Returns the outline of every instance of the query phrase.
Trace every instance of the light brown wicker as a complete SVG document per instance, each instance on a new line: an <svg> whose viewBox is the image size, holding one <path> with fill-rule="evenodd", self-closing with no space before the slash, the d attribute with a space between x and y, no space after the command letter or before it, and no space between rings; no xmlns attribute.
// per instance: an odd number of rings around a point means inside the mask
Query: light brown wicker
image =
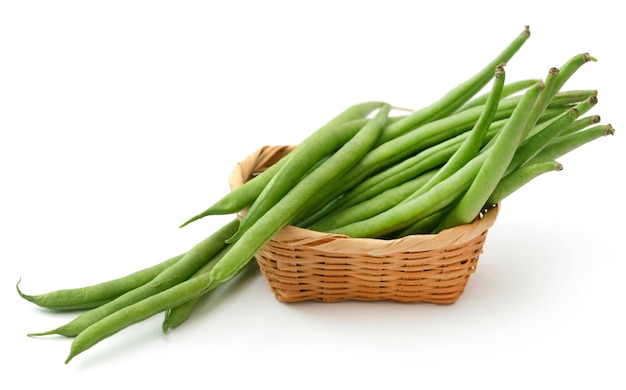
<svg viewBox="0 0 626 390"><path fill-rule="evenodd" d="M442 304L454 303L463 293L469 278L475 271L489 229L495 221L499 207L495 207L482 214L472 223L429 235L416 235L395 239L350 238L344 235L330 234L289 226L282 229L257 253L256 260L270 288L280 302L294 302L310 300L329 302L348 300L365 300L369 301L388 300L403 302L428 302ZM273 164L292 150L294 146L266 146L256 151L238 164L229 179L230 188L236 188Z"/></svg>

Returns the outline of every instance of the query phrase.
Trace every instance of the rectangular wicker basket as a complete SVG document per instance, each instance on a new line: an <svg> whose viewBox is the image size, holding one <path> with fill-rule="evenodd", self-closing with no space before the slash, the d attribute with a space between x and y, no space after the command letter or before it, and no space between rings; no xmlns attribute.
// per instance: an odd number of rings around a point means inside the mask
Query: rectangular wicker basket
<svg viewBox="0 0 626 390"><path fill-rule="evenodd" d="M363 238L351 238L344 235L330 234L289 226L282 229L257 253L256 260L271 290L280 302L294 302L310 300L326 302L349 300L415 302L428 302L440 304L450 304L456 302L463 293L470 276L475 272L489 229L495 221L498 210L497 206L482 213L472 223L443 231L437 234L409 236L390 240ZM295 146L266 146L256 151L238 164L229 179L231 188L236 188L266 169L292 150Z"/></svg>

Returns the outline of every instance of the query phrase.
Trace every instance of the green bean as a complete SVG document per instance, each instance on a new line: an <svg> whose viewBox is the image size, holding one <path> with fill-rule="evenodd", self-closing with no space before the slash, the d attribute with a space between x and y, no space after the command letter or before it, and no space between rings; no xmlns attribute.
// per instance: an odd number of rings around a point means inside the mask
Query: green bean
<svg viewBox="0 0 626 390"><path fill-rule="evenodd" d="M166 289L186 279L191 275L225 246L225 239L234 233L239 224L239 219L234 219L212 234L207 238L193 247L177 262L160 273L154 278L148 282L127 292L111 301L88 311L80 315L68 323L50 331L30 334L30 336L39 336L57 334L70 337L75 336L94 323L120 309Z"/></svg>
<svg viewBox="0 0 626 390"><path fill-rule="evenodd" d="M234 214L250 206L269 184L275 174L281 170L288 162L292 156L293 151L271 166L265 171L224 196L204 211L191 218L182 224L181 227L210 215ZM336 135L338 140L344 139L344 142L367 123L369 119L356 119L340 124L335 124L331 126L336 126Z"/></svg>
<svg viewBox="0 0 626 390"><path fill-rule="evenodd" d="M80 310L91 309L102 305L131 290L148 282L164 270L176 263L183 255L179 255L152 266L112 280L84 287L58 290L38 295L28 295L23 293L19 288L19 283L16 285L17 291L21 297L39 306L50 310L59 311Z"/></svg>
<svg viewBox="0 0 626 390"><path fill-rule="evenodd" d="M393 236L388 238L404 237L410 235L431 234L443 220L446 216L451 210L454 205L454 202L451 202L451 204L436 212L419 220L398 232L395 232Z"/></svg>
<svg viewBox="0 0 626 390"><path fill-rule="evenodd" d="M487 138L487 134L498 106L505 79L505 72L503 66L498 66L495 71L493 85L483 110L473 127L464 141L450 158L434 177L421 188L406 199L409 200L416 197L430 189L437 183L451 175L470 160L477 155L480 150L484 145Z"/></svg>
<svg viewBox="0 0 626 390"><path fill-rule="evenodd" d="M272 207L313 167L323 158L334 152L359 130L356 126L348 130L341 128L343 121L336 125L332 120L329 125L325 126L313 133L300 143L291 153L290 161L278 171L252 204L244 216L238 231L226 241L230 243L236 241L246 231L264 214ZM377 102L369 102L353 106L344 112L343 116L352 120L367 116L373 111L382 107L385 103Z"/></svg>
<svg viewBox="0 0 626 390"><path fill-rule="evenodd" d="M386 190L375 196L362 202L349 207L343 208L312 225L307 228L319 231L328 231L358 221L369 218L386 210L396 204L402 201L422 187L435 175L438 169L434 169L405 182Z"/></svg>
<svg viewBox="0 0 626 390"><path fill-rule="evenodd" d="M386 104L379 111L373 119L369 122L351 139L325 161L322 165L298 182L275 206L271 208L243 235L235 242L230 250L215 266L211 271L211 283L218 285L230 280L272 236L290 222L300 209L306 206L308 201L316 196L321 189L340 178L358 162L371 148L379 137L386 122L390 107Z"/></svg>
<svg viewBox="0 0 626 390"><path fill-rule="evenodd" d="M338 210L311 225L310 229L325 231L370 217L385 210L393 204L411 199L426 191L439 181L449 176L468 161L473 158L483 145L499 103L505 79L503 65L498 65L493 75L494 81L486 103L480 106L482 110L472 130L456 137L438 144L413 157L407 159L393 167L398 173L391 176L386 172L387 180L383 180L376 185L367 179L341 198L334 207ZM428 182L417 181L419 187L414 186L415 180L405 182L411 176L423 177L421 173L443 164L443 168L439 169L435 175L431 175ZM404 189L413 188L412 194L405 194ZM389 201L381 202L381 197L388 197ZM404 182L410 185L398 185ZM369 195L377 193L380 195L375 196ZM401 193L402 198L398 199Z"/></svg>
<svg viewBox="0 0 626 390"><path fill-rule="evenodd" d="M210 285L210 273L206 273L196 278L188 279L169 288L148 296L141 300L121 308L94 322L77 334L72 343L69 354L65 362L67 364L75 356L89 349L103 340L117 333L127 327L169 309L180 305L187 301L203 295L207 293L216 286Z"/></svg>
<svg viewBox="0 0 626 390"><path fill-rule="evenodd" d="M598 123L601 121L601 117L598 115L592 115L578 119L559 134L559 136L562 136L573 133Z"/></svg>
<svg viewBox="0 0 626 390"><path fill-rule="evenodd" d="M241 186L227 194L212 205L209 208L186 221L179 227L184 227L190 223L198 220L210 215L229 214L236 213L250 206L260 195L270 182L275 174L282 170L283 166L291 159L293 152L289 154L271 166L264 172L253 179L246 182ZM320 128L317 132L328 132L335 127L338 143L343 139L345 143L357 130L364 126L366 121L365 117L381 104L377 102L365 102L358 104L352 105L336 116ZM397 121L402 120L402 117L394 119Z"/></svg>
<svg viewBox="0 0 626 390"><path fill-rule="evenodd" d="M502 177L506 169L522 139L523 134L526 128L529 112L536 102L544 84L540 82L535 86L528 89L512 114L510 119L498 135L495 141L486 154L488 158L467 191L437 229L441 230L471 222L481 210L489 196Z"/></svg>
<svg viewBox="0 0 626 390"><path fill-rule="evenodd" d="M467 190L487 158L488 154L479 154L451 176L438 183L428 191L420 196L410 201L397 204L376 216L331 230L330 233L343 234L354 238L361 237L377 238L407 227L423 218L431 215L448 206Z"/></svg>
<svg viewBox="0 0 626 390"><path fill-rule="evenodd" d="M519 92L521 92L536 84L540 79L527 79L525 80L520 80L505 84L501 92L501 97L504 98L509 97ZM487 92L469 101L464 105L459 108L456 112L459 112L476 106L485 104L491 92Z"/></svg>
<svg viewBox="0 0 626 390"><path fill-rule="evenodd" d="M204 295L199 295L177 306L173 307L166 311L162 326L163 333L168 333L170 329L179 326L188 319L196 305L197 305ZM231 247L230 245L226 245L223 249L191 276L190 279L197 278L205 274L209 273L214 266L228 251Z"/></svg>
<svg viewBox="0 0 626 390"><path fill-rule="evenodd" d="M339 185L325 188L317 197L317 204L312 206L310 210L304 210L302 214L295 218L298 223L304 225L313 223L336 209L325 207L335 199L371 176L406 159L411 156L458 136L468 131L478 118L483 110L483 106L477 106L442 119L428 123L415 130L402 135L374 148L345 176ZM495 119L507 118L519 102L520 97L513 97L503 100L498 107L498 112ZM322 209L326 210L320 213Z"/></svg>
<svg viewBox="0 0 626 390"><path fill-rule="evenodd" d="M181 228L193 222L210 215L215 215L234 214L244 209L250 205L271 179L275 173L285 165L290 158L289 154L278 161L263 172L255 176L250 180L246 181L243 185L233 190L213 204L207 209L189 219L180 225Z"/></svg>
<svg viewBox="0 0 626 390"><path fill-rule="evenodd" d="M536 131L531 133L529 137L522 141L505 172L506 175L514 171L528 161L535 155L553 139L559 135L565 129L575 121L580 115L585 113L593 107L597 102L596 96L592 96L585 101L572 108L555 119L545 126L541 127Z"/></svg>
<svg viewBox="0 0 626 390"><path fill-rule="evenodd" d="M485 85L491 80L493 73L493 69L501 63L505 63L512 58L514 54L518 51L530 36L529 26L525 26L524 31L517 36L505 49L488 64L476 74L451 90L435 102L409 115L403 120L386 127L378 143L382 144L424 124L434 120L443 118L455 111L472 97Z"/></svg>
<svg viewBox="0 0 626 390"><path fill-rule="evenodd" d="M163 311L176 307L205 294L234 277L244 266L248 264L260 247L288 222L292 215L300 208L322 187L350 168L372 146L379 136L391 108L386 104L358 133L314 171L302 180L252 226L241 238L231 245L226 254L218 260L208 273L203 273L179 283L169 288L148 296L141 300L124 306L92 323L80 332L73 341L66 364L75 356L130 325Z"/></svg>
<svg viewBox="0 0 626 390"><path fill-rule="evenodd" d="M521 139L525 139L530 131L532 131L543 112L547 109L549 103L554 96L558 92L559 82L560 68L553 67L549 69L548 74L543 83L543 87L538 96L534 105L532 106L527 114L526 125L526 129L525 129Z"/></svg>
<svg viewBox="0 0 626 390"><path fill-rule="evenodd" d="M441 158L441 163L445 162L454 151L449 143L460 143L480 115L482 107L473 107L462 113L451 115L452 120L448 122L442 120L433 122L413 131L413 133L421 133L411 137L402 138L407 142L398 142L395 146L399 150L382 150L378 147L371 152L349 172L338 186L330 186L321 191L314 203L295 217L294 222L297 226L305 227L317 222L331 213L362 201L420 173L439 165L434 159ZM540 119L541 121L550 119L566 110L573 103L577 103L595 93L595 90L573 90L559 93ZM511 113L520 100L520 95L500 101L495 120L490 128L488 137L508 120ZM436 142L430 141L433 145L419 149L420 141L428 140L428 135L423 131L436 133L445 139L448 135L451 139ZM413 152L418 149L414 156L398 160L397 156L409 152ZM435 124L440 124L442 128L437 128ZM429 158L421 162L422 157ZM450 147L447 151L439 150ZM435 162L435 165L427 165Z"/></svg>
<svg viewBox="0 0 626 390"><path fill-rule="evenodd" d="M531 164L544 161L554 160L594 140L607 135L614 135L615 129L609 124L605 125L599 125L584 129L577 132L558 137L552 141L530 160L527 164Z"/></svg>
<svg viewBox="0 0 626 390"><path fill-rule="evenodd" d="M433 146L403 161L376 175L368 177L341 196L330 202L321 211L301 220L296 221L297 226L305 227L312 226L325 220L334 218L333 214L358 205L388 190L417 177L428 171L441 166L452 156L466 135L462 134L456 137Z"/></svg>
<svg viewBox="0 0 626 390"><path fill-rule="evenodd" d="M483 106L477 106L442 119L428 123L410 132L377 146L364 157L342 180L337 186L329 186L318 194L315 204L295 218L296 221L308 221L312 223L326 215L322 210L333 211L335 209L325 207L335 199L371 176L386 169L411 156L454 137L466 132L471 128L482 112ZM595 90L575 90L558 93L549 107L566 107L571 104L580 102L595 93ZM493 121L508 118L521 100L523 96L515 96L503 99L499 103L498 108Z"/></svg>
<svg viewBox="0 0 626 390"><path fill-rule="evenodd" d="M581 66L589 62L595 62L598 60L588 53L581 53L571 58L560 68L559 73L557 77L557 84L555 87L555 91L560 90L565 84Z"/></svg>
<svg viewBox="0 0 626 390"><path fill-rule="evenodd" d="M590 61L596 61L596 59L587 53L584 53L571 58L564 64L562 68L551 68L545 81L544 88L541 92L535 104L529 112L526 128L522 139L526 138L528 134L534 126L541 113L546 109L554 97L577 70L584 64Z"/></svg>
<svg viewBox="0 0 626 390"><path fill-rule="evenodd" d="M526 165L519 168L502 178L486 202L488 204L497 204L514 192L521 188L535 178L545 173L553 171L559 171L563 169L562 165L556 161L545 161Z"/></svg>

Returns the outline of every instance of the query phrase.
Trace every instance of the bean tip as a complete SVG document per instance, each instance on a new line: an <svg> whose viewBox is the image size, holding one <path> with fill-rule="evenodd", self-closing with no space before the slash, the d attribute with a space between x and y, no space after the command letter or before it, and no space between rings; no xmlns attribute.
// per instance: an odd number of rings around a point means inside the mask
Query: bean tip
<svg viewBox="0 0 626 390"><path fill-rule="evenodd" d="M531 34L529 25L525 25L522 34L528 36L526 37L530 37Z"/></svg>
<svg viewBox="0 0 626 390"><path fill-rule="evenodd" d="M539 91L541 91L545 89L545 82L542 80L538 80L537 84L536 84Z"/></svg>
<svg viewBox="0 0 626 390"><path fill-rule="evenodd" d="M614 135L615 133L615 129L611 124L607 124L605 127L605 135Z"/></svg>
<svg viewBox="0 0 626 390"><path fill-rule="evenodd" d="M498 64L495 69L495 77L500 77L504 75L505 73L505 69L506 63L503 62L503 63Z"/></svg>
<svg viewBox="0 0 626 390"><path fill-rule="evenodd" d="M592 56L588 53L583 53L582 55L584 62L597 62L597 58L596 58Z"/></svg>
<svg viewBox="0 0 626 390"><path fill-rule="evenodd" d="M580 114L580 112L576 107L572 107L574 108L569 109L568 114L574 120L578 118Z"/></svg>
<svg viewBox="0 0 626 390"><path fill-rule="evenodd" d="M558 76L560 72L560 68L556 67L551 67L549 70L548 74L550 77L554 77Z"/></svg>

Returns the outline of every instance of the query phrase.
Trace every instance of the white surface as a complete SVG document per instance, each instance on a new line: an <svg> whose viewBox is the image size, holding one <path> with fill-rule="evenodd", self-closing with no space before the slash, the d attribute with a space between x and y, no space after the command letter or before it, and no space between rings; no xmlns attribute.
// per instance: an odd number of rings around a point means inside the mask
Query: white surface
<svg viewBox="0 0 626 390"><path fill-rule="evenodd" d="M542 2L538 3L470 2L351 2L168 2L108 1L6 2L0 6L0 135L1 190L0 238L2 321L2 388L13 382L21 387L108 388L112 386L158 388L266 386L270 388L386 388L401 386L431 388L624 388L623 276L626 269L623 250L624 190L623 41L622 17L615 2ZM592 110L617 129L615 137L601 139L561 159L564 171L544 176L508 199L490 235L478 268L461 299L453 306L384 303L284 304L277 302L254 267L240 283L201 307L189 322L165 336L160 332L161 315L127 329L63 365L71 340L62 338L28 338L25 333L50 329L73 317L47 313L20 299L13 288L21 276L24 292L33 293L100 282L144 267L186 250L225 221L217 216L179 230L176 226L224 194L233 164L263 144L296 144L326 120L350 104L375 98L414 108L429 103L479 69L520 32L529 23L533 35L507 67L507 79L543 78L550 66L559 66L576 53L589 52L600 60L584 66L565 88L599 89L599 105Z"/></svg>

